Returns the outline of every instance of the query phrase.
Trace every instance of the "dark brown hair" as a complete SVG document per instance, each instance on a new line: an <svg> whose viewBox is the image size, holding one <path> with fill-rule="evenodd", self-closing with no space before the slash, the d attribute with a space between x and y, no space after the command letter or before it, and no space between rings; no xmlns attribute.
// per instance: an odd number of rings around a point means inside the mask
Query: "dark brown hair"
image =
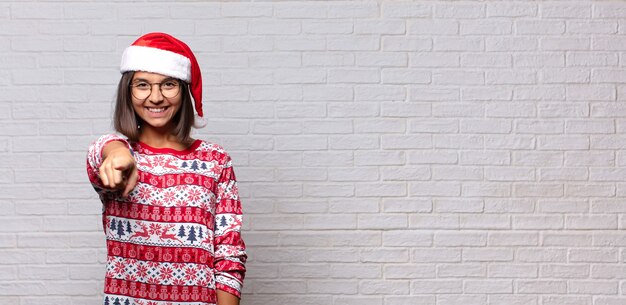
<svg viewBox="0 0 626 305"><path fill-rule="evenodd" d="M141 131L139 126L143 125L143 121L135 112L132 103L132 97L130 89L130 85L134 75L133 70L123 73L118 85L115 109L113 123L115 130L127 137L130 141L137 142ZM191 144L191 129L194 124L194 113L191 96L189 92L187 83L179 80L181 85L180 94L182 94L181 106L179 110L172 119L175 126L172 131L172 135L176 136L179 142L186 145Z"/></svg>

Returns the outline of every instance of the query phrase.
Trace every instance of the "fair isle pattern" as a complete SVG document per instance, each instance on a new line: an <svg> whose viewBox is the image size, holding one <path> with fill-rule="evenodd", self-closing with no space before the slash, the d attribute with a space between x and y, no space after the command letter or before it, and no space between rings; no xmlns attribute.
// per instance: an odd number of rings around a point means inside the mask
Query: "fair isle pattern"
<svg viewBox="0 0 626 305"><path fill-rule="evenodd" d="M163 188L149 184L141 183L137 183L136 187L129 194L129 199L140 204L168 207L200 207L206 209L214 205L216 198L215 193L207 191L207 188L201 186L191 185L184 186L179 185Z"/></svg>
<svg viewBox="0 0 626 305"><path fill-rule="evenodd" d="M191 286L198 286L214 288L213 273L211 269L205 264L179 263L162 262L158 263L121 257L108 257L106 277L152 284L168 285Z"/></svg>
<svg viewBox="0 0 626 305"><path fill-rule="evenodd" d="M242 215L236 180L229 155L219 145L198 140L189 148L183 151L153 148L141 143L130 143L120 136L112 134L102 136L90 146L87 158L87 170L91 183L103 202L103 227L107 242L107 258L104 305L208 305L216 303L215 288L240 296L245 273L246 251L241 235ZM102 149L109 141L121 141L130 149L137 163L139 181L127 198L120 198L119 193L103 188L98 176L98 170L102 162Z"/></svg>
<svg viewBox="0 0 626 305"><path fill-rule="evenodd" d="M185 223L178 224L143 221L108 216L105 223L109 230L106 231L107 239L112 241L127 242L143 245L169 247L197 247L202 248L208 251L212 251L213 247L212 241L213 237L212 231L206 226L201 224Z"/></svg>

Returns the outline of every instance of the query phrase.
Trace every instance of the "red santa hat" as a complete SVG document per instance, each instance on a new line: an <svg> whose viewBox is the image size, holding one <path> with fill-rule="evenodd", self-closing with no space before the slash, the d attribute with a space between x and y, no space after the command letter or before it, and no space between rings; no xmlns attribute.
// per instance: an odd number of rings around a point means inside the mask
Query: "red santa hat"
<svg viewBox="0 0 626 305"><path fill-rule="evenodd" d="M120 71L123 73L127 71L141 71L157 73L183 80L189 84L190 91L195 103L195 109L199 117L203 117L202 106L202 83L201 72L197 61L191 49L183 42L170 35L164 33L154 32L143 35L140 37L130 46L126 48L122 56Z"/></svg>

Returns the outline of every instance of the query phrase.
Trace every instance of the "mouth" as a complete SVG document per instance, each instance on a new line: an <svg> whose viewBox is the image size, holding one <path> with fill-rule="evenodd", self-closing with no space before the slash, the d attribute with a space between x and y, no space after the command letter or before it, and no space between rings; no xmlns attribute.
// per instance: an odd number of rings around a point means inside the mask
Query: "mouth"
<svg viewBox="0 0 626 305"><path fill-rule="evenodd" d="M168 109L170 107L145 107L149 112L154 113L161 113Z"/></svg>

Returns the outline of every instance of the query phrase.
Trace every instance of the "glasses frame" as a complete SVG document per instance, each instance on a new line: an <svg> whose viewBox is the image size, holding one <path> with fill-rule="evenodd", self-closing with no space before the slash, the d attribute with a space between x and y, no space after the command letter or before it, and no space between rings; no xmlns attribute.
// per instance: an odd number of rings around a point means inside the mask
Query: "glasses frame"
<svg viewBox="0 0 626 305"><path fill-rule="evenodd" d="M171 99L176 97L180 94L182 86L180 80L173 78L167 78L160 82L152 83L143 80L135 81L131 82L130 87L131 95L135 98L139 100L145 101L146 100L152 95L152 90L154 85L158 85L160 94L165 98ZM168 82L173 81L177 83L177 86L178 90L176 94L170 97L171 96L167 96L163 93L162 84ZM149 85L150 87L148 95L144 98L138 98L134 93L135 88L137 88L137 83L145 83Z"/></svg>

